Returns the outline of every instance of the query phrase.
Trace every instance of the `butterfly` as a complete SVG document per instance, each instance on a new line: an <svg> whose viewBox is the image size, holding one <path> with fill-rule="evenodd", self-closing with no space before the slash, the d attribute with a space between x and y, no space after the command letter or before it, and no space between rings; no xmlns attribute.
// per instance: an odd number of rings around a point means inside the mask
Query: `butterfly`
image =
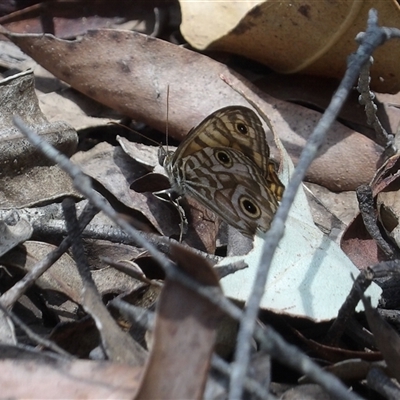
<svg viewBox="0 0 400 400"><path fill-rule="evenodd" d="M161 146L158 154L159 162L164 168L171 184L171 189L181 196L189 195L219 216L223 220L241 232L245 236L251 237L259 230L267 232L285 188L277 176L275 162L270 159L270 153L261 121L254 111L244 106L228 106L212 113L188 133L175 152L167 151Z"/></svg>

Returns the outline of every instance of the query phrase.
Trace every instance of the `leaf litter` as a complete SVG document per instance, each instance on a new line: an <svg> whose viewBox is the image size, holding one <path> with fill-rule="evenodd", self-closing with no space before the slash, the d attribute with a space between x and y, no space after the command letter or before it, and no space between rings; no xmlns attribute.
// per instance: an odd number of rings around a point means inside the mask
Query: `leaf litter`
<svg viewBox="0 0 400 400"><path fill-rule="evenodd" d="M3 306L1 340L5 347L0 365L5 397L58 396L75 398L86 397L180 397L191 398L227 396L229 376L236 365L231 363L240 311L223 297L209 262L216 264L221 258L204 254L232 247L229 237L217 228L216 222L207 210L199 209L197 215L184 203L190 222L186 243L194 253L166 238L179 236L179 219L174 208L131 188L134 181L152 170L152 164L142 164L127 153L131 136L127 133L120 139L105 122L118 120L150 133L157 141L165 127L167 85L171 87L169 100L168 127L171 136L179 139L211 112L225 105L239 104L248 105L246 98L254 99L258 89L220 62L223 58L216 54L217 60L154 38L112 28L88 32L84 28L79 39L68 40L56 39L50 35L33 35L15 24L5 26L16 33L7 32L6 36L27 54L25 65L38 63L64 82L45 74L55 91L39 95L43 116L33 91L33 75L31 71L7 79L1 83L9 95L2 111L5 121L2 139L5 154L14 149L10 156L2 158L2 244L6 253L1 259L3 276L0 302ZM368 397L367 387L389 398L396 392L396 381L377 380L388 372L384 364L374 360L382 358L396 379L397 331L370 317L372 307L366 305L369 328L361 313L350 315L344 332L335 346L330 347L323 342L330 322L338 313L345 296L328 312L329 293L323 286L334 282L335 273L325 282L321 279L318 302L323 318L305 314L306 319L290 318L292 311L275 307L273 315L284 319L287 329L260 314L250 372L244 382L245 397L266 398L269 392L277 396L297 392L319 398L328 392L338 395L346 386L358 381L357 395ZM128 222L140 228L158 249L170 255L182 270L166 273L161 295L152 289L151 275L154 267L139 262L141 252L114 221L96 218L85 227L81 245L78 233L69 239L89 256L65 254L40 277L33 277L43 266L44 255L57 253L57 247L67 234L64 218L47 206L71 196L77 200L83 198L65 172L37 152L15 128L10 118L19 113L31 129L44 137L81 167L91 178L95 187ZM334 191L355 190L360 184L369 184L382 158L382 147L375 143L374 132L360 119L349 118L347 111L333 127L306 179ZM287 162L272 136L278 134L295 163L320 114L328 103L319 101L317 105L300 91L294 97L288 90L294 86L282 80L281 87L263 91L257 101L272 123L273 131L266 130L273 157L282 163ZM293 342L315 359L322 358L328 363L334 388L326 383L323 370L314 363L306 370L302 351L288 359L288 347L276 345L277 351L265 351L260 335L268 336L272 325L291 343L295 328L299 339ZM318 385L270 380L270 356L295 369L294 378L309 374ZM349 221L339 206L335 211L342 221L334 227L325 222L333 217L329 210L340 198L328 192L321 213L325 214L324 228L329 235L336 229L344 230ZM136 262L143 273L151 278L146 284L108 266L118 262ZM50 334L49 339L61 344L56 334L64 332L63 347L69 349L70 358L36 336ZM395 268L375 278L385 290L397 281ZM393 230L382 213L392 205L381 196L378 201L382 217L378 222L386 225L385 237ZM370 238L365 249L342 247L346 253L364 256L375 243ZM56 32L58 38L74 37L80 32L71 25L61 35L58 26ZM26 232L20 237L6 239L19 224ZM88 264L92 272L79 275L76 263ZM245 284L246 269L236 266L238 281ZM384 259L375 257L362 262L362 267L370 267ZM223 310L233 319L217 328ZM250 78L254 65L249 64L239 72ZM137 151L147 154L158 150L140 144ZM352 99L345 108L354 108L361 117L360 106ZM382 100L386 113L397 99ZM30 375L29 394L23 382L34 367L35 376ZM104 25L104 19L93 17L92 27ZM46 88L35 69L36 87ZM276 83L274 78L258 70L258 76ZM71 345L83 337L84 345L78 350ZM390 113L390 127L396 126L396 113ZM220 76L236 82L233 88L223 82ZM341 362L354 362L346 374ZM397 307L384 291L385 304ZM378 308L382 316L397 311ZM19 318L18 322L7 314L11 309ZM248 256L247 270L256 267ZM212 353L217 339L217 350L224 359ZM56 382L65 386L61 392L54 386ZM70 107L57 99L69 98ZM299 76L299 86L309 79ZM386 317L396 329L396 319ZM236 92L237 87L245 92L245 98ZM358 230L352 230L352 236L358 240ZM62 123L64 110L69 125ZM15 15L23 21L24 11ZM290 250L286 250L286 259L290 262ZM14 66L9 60L6 69ZM40 349L31 347L40 342Z"/></svg>

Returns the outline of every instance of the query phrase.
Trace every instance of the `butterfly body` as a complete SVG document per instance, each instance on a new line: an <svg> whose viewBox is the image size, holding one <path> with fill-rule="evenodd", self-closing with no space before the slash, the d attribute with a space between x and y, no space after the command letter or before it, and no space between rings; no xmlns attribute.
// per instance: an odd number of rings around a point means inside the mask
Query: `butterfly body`
<svg viewBox="0 0 400 400"><path fill-rule="evenodd" d="M230 106L213 113L195 128L191 130L185 139L174 153L160 149L159 160L164 167L171 183L171 188L179 194L192 196L207 208L213 211L229 224L233 226L246 236L253 236L259 228L264 231L269 229L270 223L278 206L278 200L283 191L283 187L275 173L274 165L269 158L269 150L260 120L254 112L246 107L236 106Z"/></svg>

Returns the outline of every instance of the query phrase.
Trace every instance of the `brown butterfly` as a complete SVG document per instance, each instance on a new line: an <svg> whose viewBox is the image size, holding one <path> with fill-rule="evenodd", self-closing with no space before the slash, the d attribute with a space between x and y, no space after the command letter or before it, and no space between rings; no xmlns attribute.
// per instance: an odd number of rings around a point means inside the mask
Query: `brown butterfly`
<svg viewBox="0 0 400 400"><path fill-rule="evenodd" d="M171 188L180 195L190 195L246 236L253 236L258 229L264 231L268 230L281 198L284 188L277 175L274 162L269 158L269 149L260 119L251 109L241 106L229 106L216 111L203 120L198 126L192 129L175 152L166 152L164 148L159 149L159 162L165 169L171 184Z"/></svg>

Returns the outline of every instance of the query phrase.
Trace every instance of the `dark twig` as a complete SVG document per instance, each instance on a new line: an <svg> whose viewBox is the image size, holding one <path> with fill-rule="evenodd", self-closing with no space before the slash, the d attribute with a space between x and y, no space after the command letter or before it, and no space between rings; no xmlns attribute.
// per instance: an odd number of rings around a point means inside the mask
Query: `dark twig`
<svg viewBox="0 0 400 400"><path fill-rule="evenodd" d="M371 236L376 242L381 249L389 258L393 258L398 253L393 245L392 245L385 240L382 235L377 224L377 220L376 211L374 205L374 201L371 187L368 185L362 185L357 188L356 193L359 205L360 212L366 229Z"/></svg>
<svg viewBox="0 0 400 400"><path fill-rule="evenodd" d="M324 341L327 344L333 346L337 344L346 328L348 321L355 313L355 309L361 298L361 296L370 285L374 277L373 271L369 269L362 270L357 277L348 296L338 312L338 316L333 323L328 331Z"/></svg>
<svg viewBox="0 0 400 400"><path fill-rule="evenodd" d="M384 308L388 308L399 309L400 301L400 260L396 260L384 261L379 263L372 267L374 273L374 277L377 282L380 282L383 292L380 301L380 305Z"/></svg>
<svg viewBox="0 0 400 400"><path fill-rule="evenodd" d="M374 50L388 39L388 31L377 26L377 10L370 10L366 32L361 37L361 44L355 53L349 57L347 69L345 75L325 112L309 138L306 145L301 154L297 166L285 191L279 208L271 224L270 230L266 233L266 237L261 258L254 281L252 292L249 298L245 312L240 324L237 345L231 377L229 399L234 400L242 398L244 381L249 365L250 357L251 339L255 328L260 302L263 296L269 268L277 246L283 235L285 224L290 208L293 203L296 194L305 176L306 171L316 156L322 144L329 129L337 117L357 78L363 65L368 61Z"/></svg>
<svg viewBox="0 0 400 400"><path fill-rule="evenodd" d="M374 128L376 135L376 141L386 149L386 156L393 156L396 152L393 142L393 134L388 134L381 124L377 116L377 105L374 103L375 95L370 89L369 85L370 81L370 67L373 61L373 57L371 57L362 67L360 74L357 88L360 94L359 100L360 104L365 106L365 111L367 118L367 123Z"/></svg>
<svg viewBox="0 0 400 400"><path fill-rule="evenodd" d="M375 278L386 278L390 276L399 277L400 277L400 260L392 260L390 261L384 261L379 263L372 267L374 274Z"/></svg>
<svg viewBox="0 0 400 400"><path fill-rule="evenodd" d="M5 219L7 224L11 224L23 218L29 221L33 228L33 235L42 239L67 236L67 232L65 224L59 205L53 204L40 207L17 209L19 210L11 209L0 210L0 219ZM121 243L129 245L138 246L138 243L127 233L122 229L117 226L91 223L87 225L81 234L82 238L106 240L116 243ZM158 235L158 234L142 232L141 236L154 245L157 249L165 254L168 254L170 245L177 243L174 239ZM211 263L215 264L222 260L222 257L217 256L195 249L190 249L209 260ZM78 205L80 205L85 201L81 201ZM239 265L236 270L241 268Z"/></svg>
<svg viewBox="0 0 400 400"><path fill-rule="evenodd" d="M376 349L377 345L373 334L367 329L354 317L353 317L348 320L345 332L347 336L353 340L357 345L359 349Z"/></svg>

